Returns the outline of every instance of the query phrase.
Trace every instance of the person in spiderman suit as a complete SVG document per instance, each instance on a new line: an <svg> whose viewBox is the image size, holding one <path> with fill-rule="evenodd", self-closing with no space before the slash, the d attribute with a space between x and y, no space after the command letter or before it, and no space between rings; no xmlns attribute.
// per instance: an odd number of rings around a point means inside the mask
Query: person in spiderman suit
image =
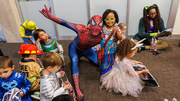
<svg viewBox="0 0 180 101"><path fill-rule="evenodd" d="M102 17L98 15L93 16L90 21L90 27L88 30L85 25L80 24L76 24L70 23L62 19L56 17L52 15L51 14L51 8L47 9L46 5L45 4L45 8L40 11L45 17L59 24L71 29L77 33L77 35L71 43L70 42L69 49L69 56L72 62L72 70L73 78L75 86L76 92L77 100L83 100L83 94L81 90L80 91L79 82L79 70L78 63L81 56L84 56L91 61L98 65L97 56L96 52L93 50L91 48L96 45L99 44L102 38L101 33L102 28L103 24Z"/></svg>

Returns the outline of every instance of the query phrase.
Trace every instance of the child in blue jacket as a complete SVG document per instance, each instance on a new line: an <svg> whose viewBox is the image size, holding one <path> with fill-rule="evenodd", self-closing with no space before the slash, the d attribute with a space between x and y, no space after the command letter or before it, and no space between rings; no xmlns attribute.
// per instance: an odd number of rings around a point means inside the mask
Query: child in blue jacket
<svg viewBox="0 0 180 101"><path fill-rule="evenodd" d="M30 82L27 80L24 74L19 73L12 71L14 70L14 66L12 61L10 57L8 56L0 56L0 101L2 101L4 94L10 90L12 90L14 88L18 88L20 92L19 94L21 97L22 101L32 101L29 95L28 96L28 92L31 86Z"/></svg>

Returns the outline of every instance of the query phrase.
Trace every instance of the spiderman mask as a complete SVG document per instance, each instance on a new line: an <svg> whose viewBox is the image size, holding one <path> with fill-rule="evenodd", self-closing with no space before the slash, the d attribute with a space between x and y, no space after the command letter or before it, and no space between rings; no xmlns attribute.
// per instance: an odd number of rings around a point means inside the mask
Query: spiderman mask
<svg viewBox="0 0 180 101"><path fill-rule="evenodd" d="M103 24L102 17L98 15L96 15L92 17L90 21L90 31L93 36L95 36L99 35L102 29Z"/></svg>

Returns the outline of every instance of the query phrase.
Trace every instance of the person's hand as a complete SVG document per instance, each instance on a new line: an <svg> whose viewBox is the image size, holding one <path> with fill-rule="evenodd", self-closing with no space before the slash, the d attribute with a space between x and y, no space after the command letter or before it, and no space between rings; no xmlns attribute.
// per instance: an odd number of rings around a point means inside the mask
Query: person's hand
<svg viewBox="0 0 180 101"><path fill-rule="evenodd" d="M41 40L39 37L36 41L37 44L39 44Z"/></svg>
<svg viewBox="0 0 180 101"><path fill-rule="evenodd" d="M89 23L86 27L86 29L90 29L90 25Z"/></svg>
<svg viewBox="0 0 180 101"><path fill-rule="evenodd" d="M22 90L18 90L20 91L19 95L21 96L25 95L24 94Z"/></svg>
<svg viewBox="0 0 180 101"><path fill-rule="evenodd" d="M160 32L162 33L157 33L157 36L160 37L172 35L172 32Z"/></svg>
<svg viewBox="0 0 180 101"><path fill-rule="evenodd" d="M32 36L28 36L28 38L32 39L33 37Z"/></svg>
<svg viewBox="0 0 180 101"><path fill-rule="evenodd" d="M149 73L149 70L147 69L141 71L144 73Z"/></svg>
<svg viewBox="0 0 180 101"><path fill-rule="evenodd" d="M61 76L63 77L65 74L65 72L64 71L60 71Z"/></svg>
<svg viewBox="0 0 180 101"><path fill-rule="evenodd" d="M38 11L46 17L46 18L50 18L51 16L51 8L50 6L49 11L46 6L47 5L43 5L45 6L45 9L43 9L40 11Z"/></svg>
<svg viewBox="0 0 180 101"><path fill-rule="evenodd" d="M114 27L114 33L115 31L118 39L118 40L122 40L122 35L123 35L117 26Z"/></svg>
<svg viewBox="0 0 180 101"><path fill-rule="evenodd" d="M166 36L172 35L172 32L166 32Z"/></svg>
<svg viewBox="0 0 180 101"><path fill-rule="evenodd" d="M114 28L115 33L116 32L120 30L119 29L116 25Z"/></svg>
<svg viewBox="0 0 180 101"><path fill-rule="evenodd" d="M161 37L165 36L165 32L160 32L162 33L157 33L157 37Z"/></svg>
<svg viewBox="0 0 180 101"><path fill-rule="evenodd" d="M61 51L59 52L62 54L65 52Z"/></svg>
<svg viewBox="0 0 180 101"><path fill-rule="evenodd" d="M71 84L70 83L66 85L63 87L67 90L71 88Z"/></svg>
<svg viewBox="0 0 180 101"><path fill-rule="evenodd" d="M139 61L133 61L137 64L143 65L143 63Z"/></svg>

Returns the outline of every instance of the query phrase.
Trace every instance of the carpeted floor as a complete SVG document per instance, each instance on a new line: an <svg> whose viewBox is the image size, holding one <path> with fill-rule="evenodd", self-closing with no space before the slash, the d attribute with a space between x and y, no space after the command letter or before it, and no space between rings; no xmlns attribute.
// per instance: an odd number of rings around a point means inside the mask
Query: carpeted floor
<svg viewBox="0 0 180 101"><path fill-rule="evenodd" d="M84 93L85 99L85 101L164 101L164 97L170 101L174 98L175 98L179 101L180 101L180 47L178 47L178 44L179 40L175 39L168 39L170 40L165 40L169 45L169 47L165 50L160 50L161 54L156 55L158 56L153 55L150 51L146 50L141 52L142 53L136 53L135 57L132 59L137 60L143 62L144 65L150 70L151 74L155 77L158 82L160 86L159 88L157 87L145 87L140 95L136 98L129 96L121 96L121 94L116 94L113 92L106 91L105 89L100 90L100 81L99 83L100 75L100 67L94 65L85 58L83 56L80 60L79 66L80 70L80 86ZM14 63L16 67L15 71L18 71L18 63L21 59L21 55L17 53L19 51L21 43L12 43L5 44L1 42L0 43L0 47L4 54L4 55L8 55L12 58ZM70 82L72 82L71 69L71 62L68 55L68 46L71 41L62 41L62 40L58 42L61 43L64 49L65 54L65 60L66 64L64 69L67 74L69 78Z"/></svg>

